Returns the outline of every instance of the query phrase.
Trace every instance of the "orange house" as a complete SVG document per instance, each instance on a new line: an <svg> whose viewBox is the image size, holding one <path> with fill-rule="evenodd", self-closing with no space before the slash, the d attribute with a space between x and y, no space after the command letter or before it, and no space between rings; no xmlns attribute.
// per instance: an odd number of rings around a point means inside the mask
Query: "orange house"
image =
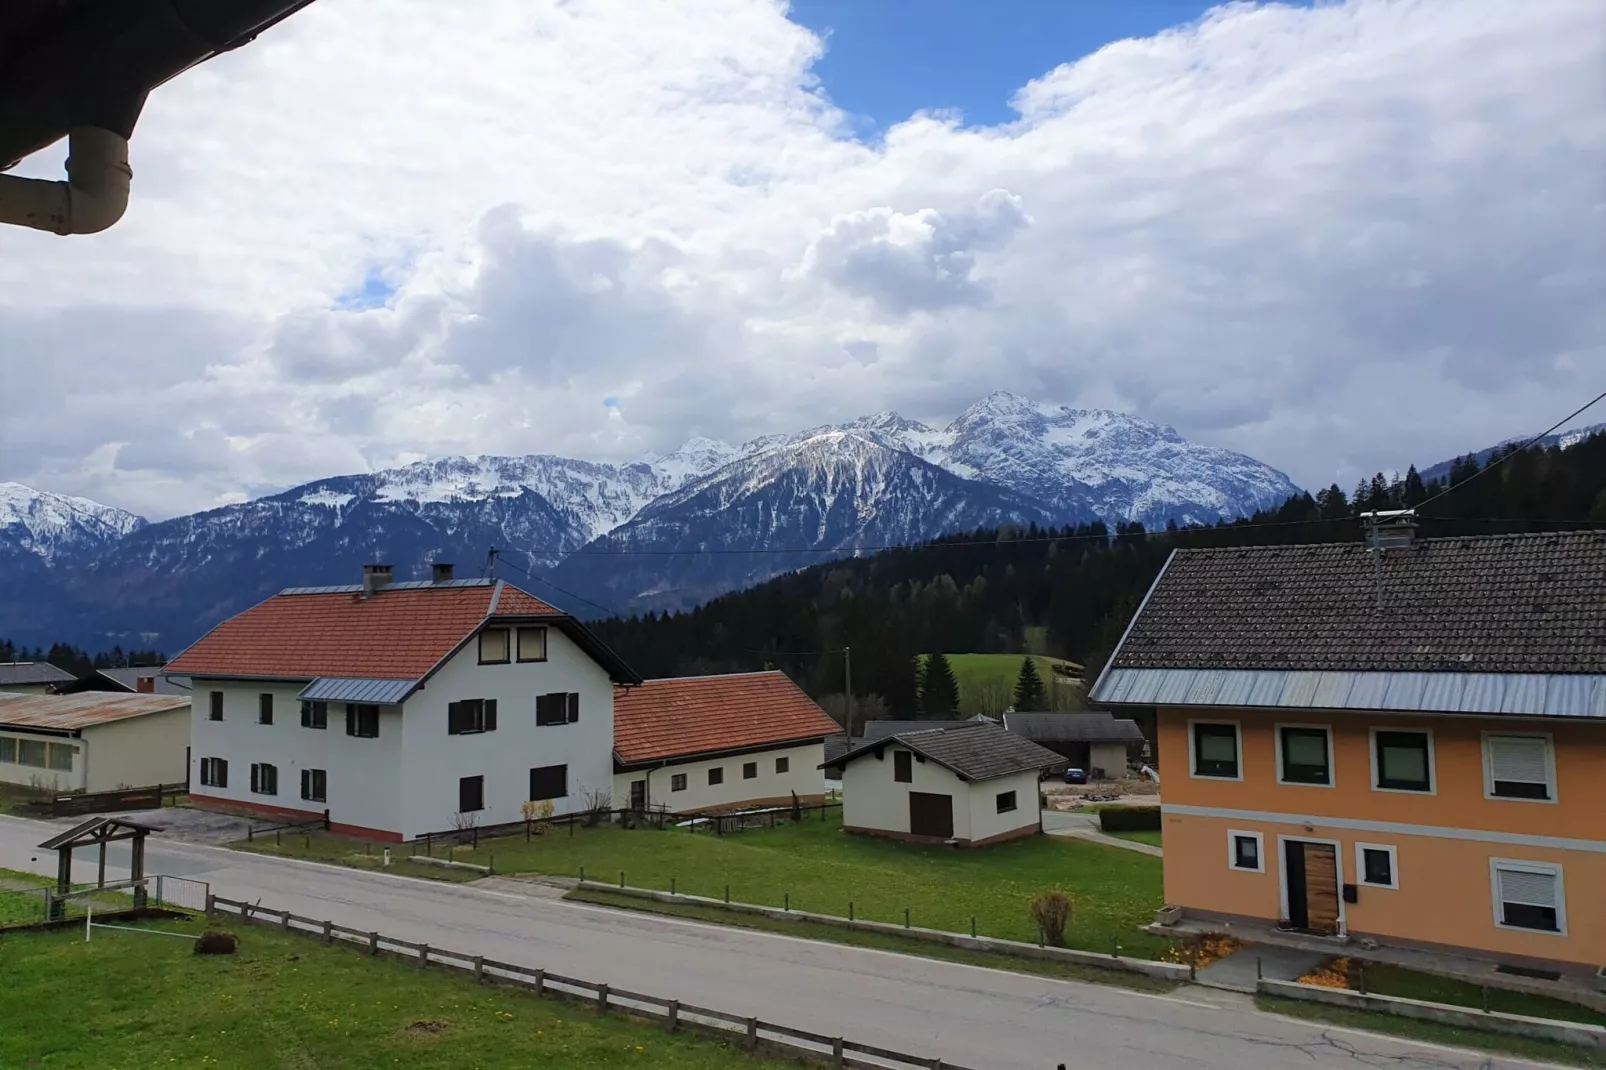
<svg viewBox="0 0 1606 1070"><path fill-rule="evenodd" d="M1606 531L1415 540L1406 528L1395 543L1176 550L1160 573L1093 691L1095 702L1155 709L1158 725L1167 901L1189 916L1481 954L1499 960L1598 966L1606 962Z"/></svg>

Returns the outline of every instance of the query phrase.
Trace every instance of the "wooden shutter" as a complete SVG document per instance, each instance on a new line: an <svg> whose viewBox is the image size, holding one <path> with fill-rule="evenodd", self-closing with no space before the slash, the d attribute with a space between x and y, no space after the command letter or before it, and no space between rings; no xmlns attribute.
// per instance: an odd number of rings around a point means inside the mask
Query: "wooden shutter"
<svg viewBox="0 0 1606 1070"><path fill-rule="evenodd" d="M1497 781L1544 784L1548 783L1547 741L1543 738L1490 736L1488 742L1490 759L1491 779Z"/></svg>
<svg viewBox="0 0 1606 1070"><path fill-rule="evenodd" d="M312 798L311 783L311 771L308 769L301 769L301 796L304 800Z"/></svg>
<svg viewBox="0 0 1606 1070"><path fill-rule="evenodd" d="M579 718L579 699L580 697L578 693L568 693L566 697L566 719L568 723L576 723Z"/></svg>
<svg viewBox="0 0 1606 1070"><path fill-rule="evenodd" d="M497 699L485 699L483 706L483 731L490 731L495 730L497 726Z"/></svg>
<svg viewBox="0 0 1606 1070"><path fill-rule="evenodd" d="M250 790L255 793L260 791L261 773L261 766L256 763L252 763L250 771Z"/></svg>
<svg viewBox="0 0 1606 1070"><path fill-rule="evenodd" d="M355 704L346 703L346 734L354 737L357 733L357 717Z"/></svg>
<svg viewBox="0 0 1606 1070"><path fill-rule="evenodd" d="M448 707L448 735L462 734L462 702L449 702Z"/></svg>

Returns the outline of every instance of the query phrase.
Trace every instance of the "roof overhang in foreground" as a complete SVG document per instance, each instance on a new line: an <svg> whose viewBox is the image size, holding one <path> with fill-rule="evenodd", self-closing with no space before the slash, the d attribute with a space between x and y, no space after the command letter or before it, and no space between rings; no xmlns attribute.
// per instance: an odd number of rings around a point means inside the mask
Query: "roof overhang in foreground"
<svg viewBox="0 0 1606 1070"><path fill-rule="evenodd" d="M1115 705L1224 707L1422 712L1467 715L1501 715L1606 719L1606 675L1574 674L1526 674L1119 668L1109 668L1097 685L1091 700Z"/></svg>

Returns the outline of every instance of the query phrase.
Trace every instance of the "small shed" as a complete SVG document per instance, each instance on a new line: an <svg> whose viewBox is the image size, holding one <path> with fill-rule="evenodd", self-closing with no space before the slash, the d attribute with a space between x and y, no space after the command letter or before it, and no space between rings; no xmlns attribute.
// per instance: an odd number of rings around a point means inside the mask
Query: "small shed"
<svg viewBox="0 0 1606 1070"><path fill-rule="evenodd" d="M90 691L69 695L0 693L0 782L40 787L58 793L91 792L185 782L188 765L190 702L188 696Z"/></svg>
<svg viewBox="0 0 1606 1070"><path fill-rule="evenodd" d="M1067 765L1085 770L1093 777L1115 779L1125 775L1135 751L1140 751L1146 739L1136 721L1117 718L1106 712L1011 712L1003 714L1004 726L1008 731L1054 751L1062 757Z"/></svg>
<svg viewBox="0 0 1606 1070"><path fill-rule="evenodd" d="M863 744L841 756L845 831L923 842L950 843L960 846L982 846L1041 832L1039 781L1043 770L1064 762L1058 754L989 723L965 723L949 728L901 733Z"/></svg>

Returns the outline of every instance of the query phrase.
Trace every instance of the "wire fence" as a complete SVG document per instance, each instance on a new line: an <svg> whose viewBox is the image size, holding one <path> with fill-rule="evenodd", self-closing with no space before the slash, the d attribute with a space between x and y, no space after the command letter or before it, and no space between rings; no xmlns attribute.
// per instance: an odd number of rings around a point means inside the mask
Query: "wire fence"
<svg viewBox="0 0 1606 1070"><path fill-rule="evenodd" d="M785 821L827 821L832 810L841 811L841 802L820 803L750 808L697 814L677 813L663 809L597 809L550 817L426 833L407 841L408 854L435 857L438 850L448 859L455 848L479 849L481 841L521 836L527 841L559 829L572 838L576 829L618 825L624 828L674 829L723 836L761 828L775 828Z"/></svg>
<svg viewBox="0 0 1606 1070"><path fill-rule="evenodd" d="M255 904L208 895L207 915L231 915L244 921L278 926L285 931L319 936L326 945L338 941L366 949L370 955L390 954L414 961L421 970L434 965L470 974L476 982L508 982L531 989L536 996L564 998L588 1003L600 1013L617 1011L658 1021L671 1031L689 1027L740 1039L748 1050L770 1049L828 1059L833 1067L869 1067L881 1070L965 1070L969 1068L937 1058L922 1057L691 1004L552 973L542 969L503 962L334 924Z"/></svg>
<svg viewBox="0 0 1606 1070"><path fill-rule="evenodd" d="M0 889L0 928L29 927L49 922L80 919L91 911L108 915L146 907L203 912L211 889L208 882L166 875L154 875L141 878L110 882L100 885L78 885L63 893L52 886Z"/></svg>

